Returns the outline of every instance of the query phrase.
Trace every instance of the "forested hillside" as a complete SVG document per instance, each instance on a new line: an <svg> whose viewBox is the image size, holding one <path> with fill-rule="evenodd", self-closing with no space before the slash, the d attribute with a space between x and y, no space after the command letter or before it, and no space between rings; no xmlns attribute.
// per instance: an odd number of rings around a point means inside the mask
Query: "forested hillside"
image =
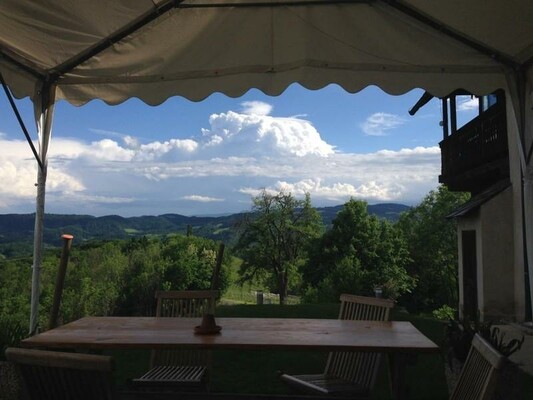
<svg viewBox="0 0 533 400"><path fill-rule="evenodd" d="M77 243L93 239L107 240L114 239L124 239L135 237L165 235L176 233L186 233L189 227L195 235L221 241L231 245L235 239L235 232L232 228L242 219L244 214L235 214L217 217L192 217L175 214L167 214L156 216L145 216L125 218L117 215L98 217L87 215L69 215L47 214L45 218L44 243L49 247L60 246L60 236L64 233L73 234ZM34 214L5 214L0 216L0 253L7 257L26 253L31 250L33 243ZM368 206L368 212L380 218L396 221L402 212L409 210L408 206L400 204L390 203ZM322 217L324 225L331 226L333 220L343 205L331 207L317 208Z"/></svg>

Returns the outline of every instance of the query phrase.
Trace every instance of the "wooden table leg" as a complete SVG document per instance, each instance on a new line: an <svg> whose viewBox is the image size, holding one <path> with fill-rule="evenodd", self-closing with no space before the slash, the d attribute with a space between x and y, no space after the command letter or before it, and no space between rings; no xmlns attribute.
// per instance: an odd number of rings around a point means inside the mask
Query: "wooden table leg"
<svg viewBox="0 0 533 400"><path fill-rule="evenodd" d="M409 389L406 383L405 372L407 366L416 363L416 355L401 353L388 353L389 371L390 389L393 400L409 399Z"/></svg>

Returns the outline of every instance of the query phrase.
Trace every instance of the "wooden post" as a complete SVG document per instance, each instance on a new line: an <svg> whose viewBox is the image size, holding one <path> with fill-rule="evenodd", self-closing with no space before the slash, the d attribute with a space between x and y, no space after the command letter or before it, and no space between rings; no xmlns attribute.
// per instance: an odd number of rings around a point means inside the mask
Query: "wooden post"
<svg viewBox="0 0 533 400"><path fill-rule="evenodd" d="M442 120L443 136L443 140L447 138L449 135L449 129L448 125L449 121L448 112L448 102L447 98L443 98L442 101Z"/></svg>
<svg viewBox="0 0 533 400"><path fill-rule="evenodd" d="M49 322L49 329L53 329L57 326L57 322L59 311L66 272L67 267L69 259L69 255L73 236L68 234L63 234L61 237L63 241L63 245L59 267L57 275L54 295L52 307Z"/></svg>
<svg viewBox="0 0 533 400"><path fill-rule="evenodd" d="M453 95L450 98L450 113L451 131L451 135L455 134L457 130L457 112L456 101L456 97L457 96Z"/></svg>

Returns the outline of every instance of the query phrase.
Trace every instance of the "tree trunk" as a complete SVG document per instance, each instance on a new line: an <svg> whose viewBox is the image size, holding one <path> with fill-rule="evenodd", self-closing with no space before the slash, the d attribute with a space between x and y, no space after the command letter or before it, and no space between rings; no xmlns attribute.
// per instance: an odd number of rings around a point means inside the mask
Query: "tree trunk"
<svg viewBox="0 0 533 400"><path fill-rule="evenodd" d="M287 277L285 273L283 275L282 273L278 280L278 285L279 297L280 305L285 305L286 303L288 288L288 286Z"/></svg>

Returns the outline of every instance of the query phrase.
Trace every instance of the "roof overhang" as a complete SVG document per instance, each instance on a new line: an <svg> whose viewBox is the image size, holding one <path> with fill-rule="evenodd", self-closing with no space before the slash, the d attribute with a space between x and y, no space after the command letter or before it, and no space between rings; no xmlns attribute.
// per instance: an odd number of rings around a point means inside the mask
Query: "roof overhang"
<svg viewBox="0 0 533 400"><path fill-rule="evenodd" d="M478 210L482 205L486 203L511 186L511 182L508 180L504 180L495 184L483 191L478 194L446 216L447 219L459 218L460 217L465 217Z"/></svg>

